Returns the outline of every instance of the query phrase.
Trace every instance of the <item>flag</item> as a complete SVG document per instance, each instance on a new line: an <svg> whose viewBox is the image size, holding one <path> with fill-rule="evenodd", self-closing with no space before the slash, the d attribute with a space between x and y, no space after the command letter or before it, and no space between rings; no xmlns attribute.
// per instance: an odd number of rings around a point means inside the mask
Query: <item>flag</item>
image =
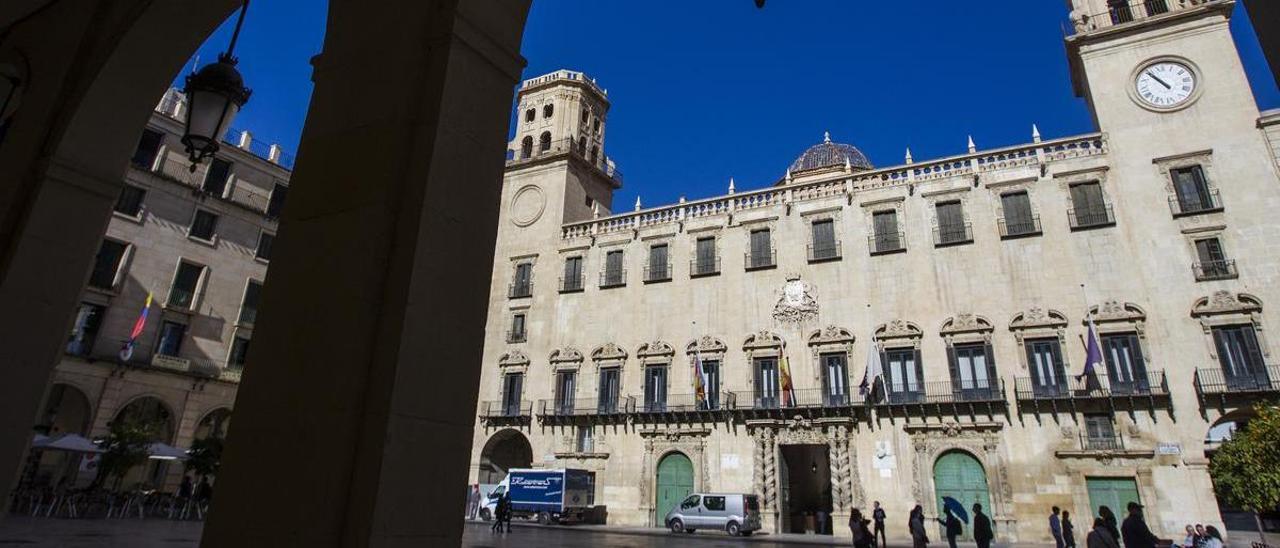
<svg viewBox="0 0 1280 548"><path fill-rule="evenodd" d="M153 300L153 294L149 291L143 307L143 308L131 332L130 337L124 344L118 355L122 361L129 361L132 356L133 350L138 339L144 330L148 316Z"/></svg>
<svg viewBox="0 0 1280 548"><path fill-rule="evenodd" d="M794 389L788 360L784 352L781 358L779 367L781 376L782 402L782 407L792 407L796 405Z"/></svg>
<svg viewBox="0 0 1280 548"><path fill-rule="evenodd" d="M875 384L883 374L883 370L880 353L873 336L870 340L872 341L869 346L864 377L860 385L860 393L864 396L868 396L874 390Z"/></svg>
<svg viewBox="0 0 1280 548"><path fill-rule="evenodd" d="M704 373L702 361L700 356L700 352L695 352L693 359L695 402L698 409L706 409L706 381L704 377Z"/></svg>
<svg viewBox="0 0 1280 548"><path fill-rule="evenodd" d="M1085 391L1092 392L1101 389L1101 385L1098 380L1097 373L1097 368L1102 367L1103 363L1103 357L1099 341L1093 321L1092 316L1088 318L1087 340L1085 344L1086 350L1085 364L1082 373L1077 377L1077 381L1084 380L1085 384Z"/></svg>

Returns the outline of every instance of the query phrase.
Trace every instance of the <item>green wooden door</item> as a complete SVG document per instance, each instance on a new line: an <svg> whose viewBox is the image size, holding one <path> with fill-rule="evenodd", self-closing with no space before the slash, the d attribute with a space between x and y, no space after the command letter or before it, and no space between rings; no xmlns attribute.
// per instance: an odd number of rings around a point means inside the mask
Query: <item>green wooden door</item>
<svg viewBox="0 0 1280 548"><path fill-rule="evenodd" d="M935 462L934 473L937 512L939 517L943 516L943 497L952 497L959 501L968 513L970 518L970 523L964 526L963 539L972 540L972 506L976 503L982 505L985 514L991 515L987 479L981 464L971 455L961 452L952 452L943 455ZM940 541L945 541L945 527L938 525L939 537Z"/></svg>
<svg viewBox="0 0 1280 548"><path fill-rule="evenodd" d="M1133 478L1086 478L1090 506L1093 516L1099 516L1098 508L1103 505L1108 506L1120 520L1127 514L1127 506L1129 502L1141 502L1138 493L1136 482ZM1084 523L1080 519L1072 523Z"/></svg>
<svg viewBox="0 0 1280 548"><path fill-rule="evenodd" d="M679 453L672 453L663 458L658 465L656 483L656 511L655 524L665 526L664 520L667 513L689 495L693 493L694 488L692 463L688 457Z"/></svg>

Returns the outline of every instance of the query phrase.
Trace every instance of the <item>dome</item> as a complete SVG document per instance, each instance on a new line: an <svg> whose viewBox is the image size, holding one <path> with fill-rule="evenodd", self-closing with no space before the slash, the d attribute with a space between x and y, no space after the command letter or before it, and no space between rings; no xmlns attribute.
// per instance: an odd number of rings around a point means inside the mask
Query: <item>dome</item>
<svg viewBox="0 0 1280 548"><path fill-rule="evenodd" d="M855 170L869 170L874 168L870 161L859 149L852 145L832 142L828 133L824 133L824 141L809 148L793 162L790 168L791 173L836 166L844 166L846 162Z"/></svg>

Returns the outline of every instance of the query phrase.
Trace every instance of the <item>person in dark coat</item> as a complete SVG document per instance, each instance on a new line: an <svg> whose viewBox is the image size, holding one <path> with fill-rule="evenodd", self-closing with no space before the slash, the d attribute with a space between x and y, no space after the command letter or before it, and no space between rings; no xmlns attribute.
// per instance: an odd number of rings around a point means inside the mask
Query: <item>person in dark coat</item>
<svg viewBox="0 0 1280 548"><path fill-rule="evenodd" d="M989 548L994 536L992 524L989 517L983 513L981 504L974 504L972 508L974 514L973 519L973 536L978 548Z"/></svg>
<svg viewBox="0 0 1280 548"><path fill-rule="evenodd" d="M181 499L186 500L191 498L193 494L193 485L190 476L184 476L178 490L177 496Z"/></svg>
<svg viewBox="0 0 1280 548"><path fill-rule="evenodd" d="M1099 515L1104 521L1104 526L1111 535L1116 544L1118 545L1121 539L1121 534L1118 527L1118 521L1113 511L1106 505L1099 506Z"/></svg>
<svg viewBox="0 0 1280 548"><path fill-rule="evenodd" d="M1159 540L1149 529L1142 515L1142 505L1136 502L1129 502L1127 507L1129 514L1124 521L1121 527L1121 531L1125 548L1154 548Z"/></svg>
<svg viewBox="0 0 1280 548"><path fill-rule="evenodd" d="M956 539L964 531L960 520L954 516L950 508L945 508L945 518L937 518L937 521L944 526L946 535L950 548L957 548Z"/></svg>
<svg viewBox="0 0 1280 548"><path fill-rule="evenodd" d="M908 528L913 541L913 548L927 548L929 541L924 523L923 509L921 505L916 505L911 512L909 517Z"/></svg>
<svg viewBox="0 0 1280 548"><path fill-rule="evenodd" d="M849 524L852 534L854 548L873 548L875 541L874 537L867 525L869 520L864 519L859 509L852 509L850 516Z"/></svg>
<svg viewBox="0 0 1280 548"><path fill-rule="evenodd" d="M879 542L882 547L887 547L887 540L885 526L885 522L887 518L886 513L881 506L879 501L875 501L872 516L874 524L874 537Z"/></svg>
<svg viewBox="0 0 1280 548"><path fill-rule="evenodd" d="M1093 529L1086 535L1086 544L1087 548L1120 548L1118 542L1107 526L1106 519L1099 517L1094 519Z"/></svg>
<svg viewBox="0 0 1280 548"><path fill-rule="evenodd" d="M1074 526L1070 520L1070 513L1063 510L1061 523L1063 539L1066 548L1076 548L1076 545L1074 537Z"/></svg>
<svg viewBox="0 0 1280 548"><path fill-rule="evenodd" d="M1051 514L1048 519L1049 529L1052 536L1055 542L1056 548L1064 548L1065 544L1062 533L1060 514L1060 508L1054 505L1051 509Z"/></svg>
<svg viewBox="0 0 1280 548"><path fill-rule="evenodd" d="M511 498L509 493L503 495L502 502L503 508L503 524L504 532L508 533L511 532L511 522L513 515L513 508Z"/></svg>

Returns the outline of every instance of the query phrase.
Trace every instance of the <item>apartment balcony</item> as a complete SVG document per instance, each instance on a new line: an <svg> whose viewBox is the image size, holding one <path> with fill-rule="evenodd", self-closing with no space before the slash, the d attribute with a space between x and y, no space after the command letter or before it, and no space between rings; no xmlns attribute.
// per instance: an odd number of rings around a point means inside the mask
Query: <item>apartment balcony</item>
<svg viewBox="0 0 1280 548"><path fill-rule="evenodd" d="M607 269L599 274L599 288L604 289L620 287L626 286L626 269L612 270Z"/></svg>
<svg viewBox="0 0 1280 548"><path fill-rule="evenodd" d="M725 417L728 410L733 409L734 395L726 392L715 392L700 400L695 394L665 395L662 399L648 400L641 396L634 397L633 421L650 423L719 420Z"/></svg>
<svg viewBox="0 0 1280 548"><path fill-rule="evenodd" d="M668 263L664 264L646 265L643 272L643 279L645 284L653 283L668 282L672 280L672 265Z"/></svg>
<svg viewBox="0 0 1280 548"><path fill-rule="evenodd" d="M516 330L508 330L506 334L506 342L511 344L527 342L527 330Z"/></svg>
<svg viewBox="0 0 1280 548"><path fill-rule="evenodd" d="M1029 217L1009 219L1003 218L997 219L998 226L1001 239L1013 239L1025 237L1037 236L1042 234L1041 222L1038 215L1033 215Z"/></svg>
<svg viewBox="0 0 1280 548"><path fill-rule="evenodd" d="M509 285L508 297L512 299L519 298L528 298L532 296L532 281L522 283L513 283Z"/></svg>
<svg viewBox="0 0 1280 548"><path fill-rule="evenodd" d="M971 222L965 222L934 227L933 231L934 237L935 247L944 247L968 244L973 243L973 236Z"/></svg>
<svg viewBox="0 0 1280 548"><path fill-rule="evenodd" d="M1196 370L1195 388L1200 401L1203 415L1210 406L1216 407L1222 412L1236 408L1247 407L1259 401L1273 400L1280 395L1280 366L1270 365L1248 372L1229 374L1220 367L1205 368Z"/></svg>
<svg viewBox="0 0 1280 548"><path fill-rule="evenodd" d="M559 283L559 293L574 293L584 291L585 287L583 276L579 275L575 277L560 278Z"/></svg>
<svg viewBox="0 0 1280 548"><path fill-rule="evenodd" d="M1085 376L1069 375L1051 384L1038 384L1032 377L1022 377L1015 379L1015 396L1020 412L1038 415L1043 412L1058 413L1068 411L1072 413L1094 411L1114 412L1118 409L1132 412L1143 407L1153 414L1157 408L1170 408L1171 402L1167 380L1163 370L1153 370L1146 373L1145 377L1129 380L1115 379L1104 373Z"/></svg>
<svg viewBox="0 0 1280 548"><path fill-rule="evenodd" d="M868 247L872 256L903 252L906 252L905 237L905 232L896 232L894 233L878 233L868 237Z"/></svg>
<svg viewBox="0 0 1280 548"><path fill-rule="evenodd" d="M532 415L532 402L526 400L514 401L497 401L486 401L481 403L479 417L484 424L491 425L520 425L529 423Z"/></svg>
<svg viewBox="0 0 1280 548"><path fill-rule="evenodd" d="M820 244L811 244L807 246L808 263L815 263L841 260L842 254L841 243L838 239L833 241Z"/></svg>
<svg viewBox="0 0 1280 548"><path fill-rule="evenodd" d="M1114 226L1115 222L1112 205L1107 204L1098 207L1076 208L1068 209L1068 216L1071 230L1075 231Z"/></svg>
<svg viewBox="0 0 1280 548"><path fill-rule="evenodd" d="M730 397L732 411L747 418L773 418L788 419L798 415L809 417L866 416L865 402L855 387L841 391L832 392L824 389L797 389L792 391L794 397L786 396L782 392L762 393L751 391L733 392Z"/></svg>
<svg viewBox="0 0 1280 548"><path fill-rule="evenodd" d="M1154 449L1129 447L1122 436L1117 433L1097 433L1089 434L1081 431L1074 440L1064 444L1055 452L1055 456L1060 459L1068 458L1087 459L1138 458L1150 458L1154 456Z"/></svg>
<svg viewBox="0 0 1280 548"><path fill-rule="evenodd" d="M776 268L776 250L763 251L749 252L744 254L744 264L747 271Z"/></svg>
<svg viewBox="0 0 1280 548"><path fill-rule="evenodd" d="M1208 188L1205 192L1190 196L1170 196L1168 200L1171 212L1175 218L1220 212L1224 210L1220 198L1219 191L1215 188Z"/></svg>
<svg viewBox="0 0 1280 548"><path fill-rule="evenodd" d="M718 275L721 271L721 263L720 259L717 255L716 257L706 257L694 259L690 261L690 277L701 277Z"/></svg>
<svg viewBox="0 0 1280 548"><path fill-rule="evenodd" d="M1193 263L1192 267L1196 281L1208 281L1234 279L1239 277L1236 267L1236 261L1232 259L1208 261Z"/></svg>
<svg viewBox="0 0 1280 548"><path fill-rule="evenodd" d="M550 399L538 400L538 419L541 424L572 424L625 422L627 416L634 411L635 403L630 396L610 399L600 398Z"/></svg>
<svg viewBox="0 0 1280 548"><path fill-rule="evenodd" d="M999 414L1004 414L1007 409L1003 379L989 379L985 380L951 381L935 381L912 383L892 383L878 381L866 399L869 404L876 407L878 415L886 415L892 420L897 417L951 417L958 418L962 416L975 417L980 415L992 418Z"/></svg>

